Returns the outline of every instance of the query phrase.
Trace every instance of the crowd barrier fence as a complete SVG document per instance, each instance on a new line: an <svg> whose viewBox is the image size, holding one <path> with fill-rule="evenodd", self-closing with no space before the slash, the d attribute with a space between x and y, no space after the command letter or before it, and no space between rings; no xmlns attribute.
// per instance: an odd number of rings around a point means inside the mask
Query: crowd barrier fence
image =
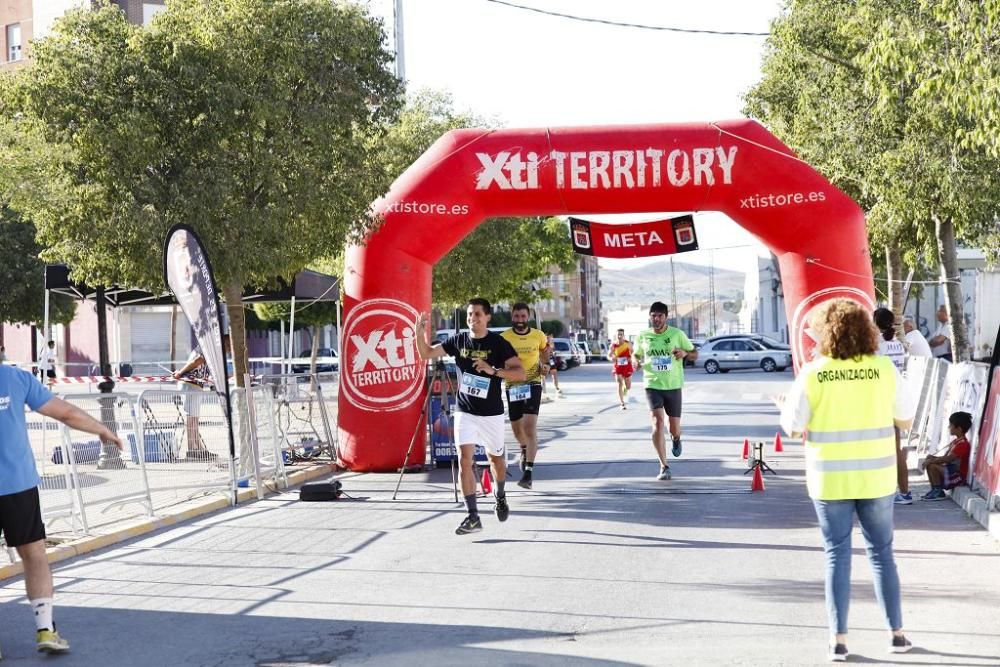
<svg viewBox="0 0 1000 667"><path fill-rule="evenodd" d="M202 495L221 494L232 502L238 487L256 485L259 497L266 485L288 488L287 464L307 459L336 460L336 374L274 376L248 389L231 388L236 456L231 456L223 397L213 391L151 388L133 392L63 394L59 396L114 430L124 445L122 452L112 444L31 411L25 412L29 442L40 477L39 492L47 533L56 540L103 532L119 522L153 517L171 507Z"/></svg>

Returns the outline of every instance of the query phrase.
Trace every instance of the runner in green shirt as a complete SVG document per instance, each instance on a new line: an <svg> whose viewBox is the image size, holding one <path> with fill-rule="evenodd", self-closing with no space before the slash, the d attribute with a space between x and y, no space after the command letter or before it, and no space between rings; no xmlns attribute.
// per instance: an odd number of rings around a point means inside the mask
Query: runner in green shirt
<svg viewBox="0 0 1000 667"><path fill-rule="evenodd" d="M672 477L666 456L664 427L665 417L669 419L669 428L672 438L672 454L678 458L682 452L680 423L682 400L681 394L684 378L683 361L686 357L693 361L697 358L697 352L683 330L667 326L668 308L663 302L655 302L650 306L649 315L652 328L642 331L637 337L633 355L636 366L643 368L645 391L652 418L652 441L661 466L657 480L667 480Z"/></svg>

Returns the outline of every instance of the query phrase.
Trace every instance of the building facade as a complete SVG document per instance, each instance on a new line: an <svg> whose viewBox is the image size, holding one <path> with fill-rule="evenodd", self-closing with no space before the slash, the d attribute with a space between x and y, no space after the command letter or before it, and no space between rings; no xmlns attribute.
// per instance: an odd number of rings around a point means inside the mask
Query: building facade
<svg viewBox="0 0 1000 667"><path fill-rule="evenodd" d="M0 61L0 67L10 69L22 66L31 60L31 42L45 37L50 33L55 22L69 10L88 7L94 4L92 0L0 0L0 26L4 27L0 37L3 57ZM113 4L119 6L125 13L129 21L137 25L145 25L160 11L165 9L165 0L113 0Z"/></svg>
<svg viewBox="0 0 1000 667"><path fill-rule="evenodd" d="M549 266L549 275L539 280L539 287L546 289L551 293L551 298L536 302L535 307L540 320L558 320L562 322L565 336L570 337L582 336L586 340L601 341L607 339L607 331L600 294L601 283L597 258L588 256L579 256L575 268L565 272L555 265Z"/></svg>

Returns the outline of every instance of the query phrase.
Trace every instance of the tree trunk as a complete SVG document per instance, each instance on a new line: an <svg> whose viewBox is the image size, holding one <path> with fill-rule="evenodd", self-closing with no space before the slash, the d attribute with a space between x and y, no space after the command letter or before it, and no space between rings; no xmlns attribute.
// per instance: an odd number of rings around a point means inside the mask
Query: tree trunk
<svg viewBox="0 0 1000 667"><path fill-rule="evenodd" d="M104 287L96 287L96 308L98 323L98 337L99 355L100 375L107 376L111 376L111 370L109 360L106 300Z"/></svg>
<svg viewBox="0 0 1000 667"><path fill-rule="evenodd" d="M968 337L963 306L964 302L957 259L954 226L951 217L943 219L935 216L934 220L941 279L945 287L946 307L948 313L951 336L952 353L955 363L970 360Z"/></svg>
<svg viewBox="0 0 1000 667"><path fill-rule="evenodd" d="M317 361L320 339L320 325L313 325L311 328L312 339L311 352L310 373L315 374L316 372Z"/></svg>
<svg viewBox="0 0 1000 667"><path fill-rule="evenodd" d="M171 314L170 325L169 357L170 361L170 370L175 372L176 368L175 359L176 361L176 335L179 307L176 303L172 308Z"/></svg>
<svg viewBox="0 0 1000 667"><path fill-rule="evenodd" d="M229 317L230 329L230 337L232 348L235 380L238 387L245 387L244 376L248 371L246 331L244 313L242 303L242 284L230 283L224 286L223 292Z"/></svg>
<svg viewBox="0 0 1000 667"><path fill-rule="evenodd" d="M904 302L901 276L903 268L901 254L897 246L887 245L885 249L888 286L888 307L894 313L896 325L895 330L897 339L903 340L902 322Z"/></svg>

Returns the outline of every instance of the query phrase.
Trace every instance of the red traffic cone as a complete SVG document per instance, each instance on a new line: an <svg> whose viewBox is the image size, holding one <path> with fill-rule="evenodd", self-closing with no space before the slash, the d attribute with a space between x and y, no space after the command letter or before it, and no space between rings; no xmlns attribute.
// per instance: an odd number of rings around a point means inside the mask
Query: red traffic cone
<svg viewBox="0 0 1000 667"><path fill-rule="evenodd" d="M749 454L749 442L747 438L745 438L743 446L742 459L747 461Z"/></svg>
<svg viewBox="0 0 1000 667"><path fill-rule="evenodd" d="M765 489L763 478L760 466L755 467L753 478L752 477L751 490L753 492L760 491L764 491Z"/></svg>
<svg viewBox="0 0 1000 667"><path fill-rule="evenodd" d="M491 478L489 468L484 468L481 479L481 485L485 494L490 494L492 490Z"/></svg>
<svg viewBox="0 0 1000 667"><path fill-rule="evenodd" d="M784 451L780 434L780 432L776 432L774 443L774 452L779 453Z"/></svg>

